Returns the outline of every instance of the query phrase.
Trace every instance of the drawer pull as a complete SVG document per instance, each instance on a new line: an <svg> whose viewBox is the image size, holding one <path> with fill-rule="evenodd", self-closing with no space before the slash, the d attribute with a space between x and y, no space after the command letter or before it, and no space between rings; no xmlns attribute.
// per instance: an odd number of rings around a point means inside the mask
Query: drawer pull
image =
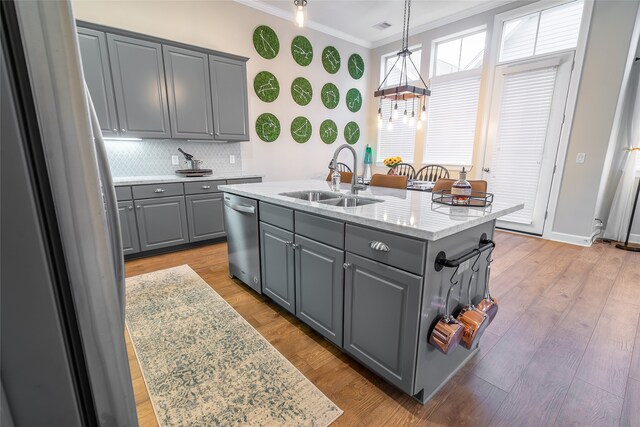
<svg viewBox="0 0 640 427"><path fill-rule="evenodd" d="M139 205L137 205L136 208L139 209L142 207Z"/></svg>
<svg viewBox="0 0 640 427"><path fill-rule="evenodd" d="M164 193L166 190L162 188L157 188L159 189L154 190L154 193Z"/></svg>
<svg viewBox="0 0 640 427"><path fill-rule="evenodd" d="M300 245L298 244L293 243L292 242L291 247L295 250L300 248Z"/></svg>
<svg viewBox="0 0 640 427"><path fill-rule="evenodd" d="M345 270L351 268L352 264L350 263L345 263L344 262L343 267Z"/></svg>
<svg viewBox="0 0 640 427"><path fill-rule="evenodd" d="M211 188L211 186L209 185L203 185L201 188L205 190L207 190Z"/></svg>
<svg viewBox="0 0 640 427"><path fill-rule="evenodd" d="M131 205L129 206L128 207L129 210L133 210L133 205Z"/></svg>
<svg viewBox="0 0 640 427"><path fill-rule="evenodd" d="M290 241L289 241L285 241L285 245L288 246L290 246L294 243Z"/></svg>
<svg viewBox="0 0 640 427"><path fill-rule="evenodd" d="M390 249L388 245L382 242L378 241L372 241L368 243L370 247L373 250L381 252L390 252Z"/></svg>

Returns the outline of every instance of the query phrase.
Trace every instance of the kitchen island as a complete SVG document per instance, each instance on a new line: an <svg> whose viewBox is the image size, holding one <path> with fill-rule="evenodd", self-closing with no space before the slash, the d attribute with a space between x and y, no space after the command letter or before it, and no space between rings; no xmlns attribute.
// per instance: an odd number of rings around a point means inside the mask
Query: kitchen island
<svg viewBox="0 0 640 427"><path fill-rule="evenodd" d="M446 294L453 285L449 306L454 315L467 303L469 288L474 304L483 299L496 219L520 209L522 205L499 200L484 208L448 206L432 202L430 193L371 187L351 196L349 185L342 184L340 195L331 191L328 182L314 180L219 186L225 194L225 210L234 208L254 213L259 224L253 229L261 272L250 279L238 277L283 307L351 356L406 393L425 403L477 350L477 341L469 349L459 346L445 355L429 343L429 335L440 318L445 314ZM234 235L247 237L245 230L235 234L228 230L231 261ZM243 207L241 198L245 198L250 209ZM248 251L252 245L240 245Z"/></svg>

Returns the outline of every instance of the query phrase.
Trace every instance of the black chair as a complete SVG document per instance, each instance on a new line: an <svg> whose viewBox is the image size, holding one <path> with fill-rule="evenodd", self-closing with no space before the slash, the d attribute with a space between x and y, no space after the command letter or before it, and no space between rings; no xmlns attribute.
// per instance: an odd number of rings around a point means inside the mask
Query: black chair
<svg viewBox="0 0 640 427"><path fill-rule="evenodd" d="M426 181L430 181L434 182L440 179L449 179L449 173L447 169L442 166L438 165L428 165L421 168L415 175L415 180Z"/></svg>
<svg viewBox="0 0 640 427"><path fill-rule="evenodd" d="M340 163L337 163L337 168L338 172L352 172L351 168L346 164L342 163L338 162Z"/></svg>
<svg viewBox="0 0 640 427"><path fill-rule="evenodd" d="M415 170L412 165L405 163L400 163L394 168L395 170L396 175L405 176L409 179L414 179L415 174ZM392 170L390 168L387 174L390 175L392 174Z"/></svg>

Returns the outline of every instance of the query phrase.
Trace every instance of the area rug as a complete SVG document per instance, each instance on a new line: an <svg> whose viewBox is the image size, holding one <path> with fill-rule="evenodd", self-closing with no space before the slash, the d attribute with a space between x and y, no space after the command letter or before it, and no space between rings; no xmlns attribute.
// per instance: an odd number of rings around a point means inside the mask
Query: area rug
<svg viewBox="0 0 640 427"><path fill-rule="evenodd" d="M307 379L201 278L188 266L184 265L127 279L126 323L160 427L195 426L327 426L342 414L341 410Z"/></svg>

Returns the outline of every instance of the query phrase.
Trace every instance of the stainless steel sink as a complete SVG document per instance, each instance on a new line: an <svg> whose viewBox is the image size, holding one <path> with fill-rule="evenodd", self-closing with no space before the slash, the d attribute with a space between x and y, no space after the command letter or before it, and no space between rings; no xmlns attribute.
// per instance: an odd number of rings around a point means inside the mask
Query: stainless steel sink
<svg viewBox="0 0 640 427"><path fill-rule="evenodd" d="M362 206L382 202L383 200L372 199L360 197L350 196L344 196L337 199L330 199L321 201L318 203L340 207L348 208Z"/></svg>
<svg viewBox="0 0 640 427"><path fill-rule="evenodd" d="M308 201L320 201L339 198L344 196L340 193L321 191L310 191L302 191L279 193L280 195Z"/></svg>

